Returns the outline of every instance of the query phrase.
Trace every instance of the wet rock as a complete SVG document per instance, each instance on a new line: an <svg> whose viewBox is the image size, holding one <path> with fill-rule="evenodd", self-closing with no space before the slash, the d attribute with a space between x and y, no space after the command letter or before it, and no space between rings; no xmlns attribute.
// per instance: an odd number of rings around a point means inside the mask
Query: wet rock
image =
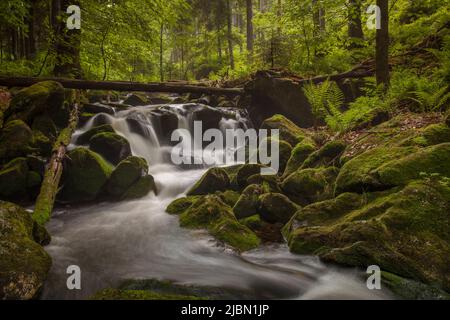
<svg viewBox="0 0 450 320"><path fill-rule="evenodd" d="M145 97L135 94L130 94L123 102L123 104L134 106L144 106L150 104Z"/></svg>
<svg viewBox="0 0 450 320"><path fill-rule="evenodd" d="M272 193L266 193L259 197L259 207L258 211L262 219L270 223L287 223L299 208L296 204L292 202L289 198L282 194Z"/></svg>
<svg viewBox="0 0 450 320"><path fill-rule="evenodd" d="M187 196L189 197L185 197L177 199L171 202L166 209L166 212L170 214L174 214L179 215L181 214L191 207L199 198L199 196Z"/></svg>
<svg viewBox="0 0 450 320"><path fill-rule="evenodd" d="M254 215L258 213L259 205L259 196L265 193L263 186L255 184L252 184L245 188L241 195L236 203L233 208L233 212L237 219L241 219L249 217Z"/></svg>
<svg viewBox="0 0 450 320"><path fill-rule="evenodd" d="M103 132L95 135L89 140L89 145L90 149L104 157L108 161L113 164L116 165L121 161L132 155L131 154L131 148L129 142L123 137L115 133L107 132Z"/></svg>
<svg viewBox="0 0 450 320"><path fill-rule="evenodd" d="M64 175L62 184L64 187L62 191L61 198L64 201L73 202L94 200L99 195L110 176L114 168L108 163L98 154L86 148L80 147L70 151L67 155L67 161L63 175Z"/></svg>
<svg viewBox="0 0 450 320"><path fill-rule="evenodd" d="M218 110L208 106L201 106L196 108L196 109L193 113L193 117L195 121L201 121L202 123L202 127L203 131L205 131L209 129L216 129L219 127L219 123L221 120L223 116L223 114Z"/></svg>
<svg viewBox="0 0 450 320"><path fill-rule="evenodd" d="M203 195L213 193L217 191L225 191L230 186L230 182L229 178L227 174L223 169L219 168L213 168L208 170L196 184L188 191L187 195L191 196L192 195Z"/></svg>
<svg viewBox="0 0 450 320"><path fill-rule="evenodd" d="M153 191L157 195L157 191L155 182L153 176L149 175L145 175L141 177L136 181L136 182L132 184L130 188L125 192L121 198L121 200L127 200L138 199L144 197Z"/></svg>
<svg viewBox="0 0 450 320"><path fill-rule="evenodd" d="M96 126L90 129L79 136L77 138L76 143L79 145L85 145L89 144L90 139L97 134L102 133L108 132L111 133L115 133L115 131L111 125L110 124L106 124L104 125Z"/></svg>
<svg viewBox="0 0 450 320"><path fill-rule="evenodd" d="M85 113L89 113L96 114L103 113L111 115L114 115L114 109L111 107L110 106L99 103L91 103L87 104L84 104L82 108L83 112Z"/></svg>
<svg viewBox="0 0 450 320"><path fill-rule="evenodd" d="M51 266L51 258L46 252L33 238L33 231L36 223L32 220L31 214L20 207L11 203L0 201L0 246L1 250L0 269L0 299L21 300L29 300L37 297L43 285Z"/></svg>
<svg viewBox="0 0 450 320"><path fill-rule="evenodd" d="M6 124L1 132L0 137L0 159L11 159L20 156L24 156L30 151L29 145L32 139L32 132L28 125L21 120L13 120L15 121L10 121Z"/></svg>
<svg viewBox="0 0 450 320"><path fill-rule="evenodd" d="M148 174L148 166L146 160L140 157L130 156L124 160L119 163L112 173L108 182L107 187L108 194L112 195L117 197L122 195L135 183L142 177Z"/></svg>
<svg viewBox="0 0 450 320"><path fill-rule="evenodd" d="M157 109L152 111L152 115L156 122L159 127L159 131L164 142L166 143L170 143L170 139L172 134L178 127L178 116L174 113L170 111L163 109Z"/></svg>

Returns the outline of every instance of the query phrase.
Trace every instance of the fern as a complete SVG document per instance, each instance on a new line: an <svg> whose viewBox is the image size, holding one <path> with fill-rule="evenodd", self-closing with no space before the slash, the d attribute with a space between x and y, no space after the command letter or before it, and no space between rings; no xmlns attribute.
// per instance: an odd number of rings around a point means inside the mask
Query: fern
<svg viewBox="0 0 450 320"><path fill-rule="evenodd" d="M450 99L449 87L442 87L436 89L432 91L416 91L412 93L417 97L411 99L415 101L420 105L423 112L441 110L444 106Z"/></svg>

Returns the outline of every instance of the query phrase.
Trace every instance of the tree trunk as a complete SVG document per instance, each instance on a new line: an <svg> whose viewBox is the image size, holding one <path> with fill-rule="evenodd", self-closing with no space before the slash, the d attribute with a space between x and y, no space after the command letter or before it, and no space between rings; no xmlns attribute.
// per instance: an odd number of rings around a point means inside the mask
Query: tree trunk
<svg viewBox="0 0 450 320"><path fill-rule="evenodd" d="M68 16L66 13L67 8L71 5L76 5L80 6L80 0L61 0L60 4L61 4L59 13L60 17L59 26L56 33L56 60L53 72L55 76L59 76L80 79L82 75L80 60L81 30L75 29L71 30L67 29L66 25Z"/></svg>
<svg viewBox="0 0 450 320"><path fill-rule="evenodd" d="M362 27L361 16L361 0L349 0L348 5L348 36L352 42L351 47L355 47L353 40L357 39L358 40L363 40L364 36Z"/></svg>
<svg viewBox="0 0 450 320"><path fill-rule="evenodd" d="M160 29L160 47L159 58L160 76L160 81L162 82L164 81L164 77L163 60L163 54L164 50L163 45L163 40L164 24L165 23L161 22Z"/></svg>
<svg viewBox="0 0 450 320"><path fill-rule="evenodd" d="M235 66L234 61L233 47L232 34L232 17L231 0L226 0L227 10L227 36L228 42L229 60L231 69L234 70Z"/></svg>
<svg viewBox="0 0 450 320"><path fill-rule="evenodd" d="M252 0L246 0L246 4L247 22L247 50L251 53L253 53L253 36L254 38L253 31L253 4Z"/></svg>
<svg viewBox="0 0 450 320"><path fill-rule="evenodd" d="M389 11L388 0L377 0L377 5L379 6L381 13L381 28L377 29L376 36L376 79L378 85L384 85L385 91L389 85L389 31Z"/></svg>

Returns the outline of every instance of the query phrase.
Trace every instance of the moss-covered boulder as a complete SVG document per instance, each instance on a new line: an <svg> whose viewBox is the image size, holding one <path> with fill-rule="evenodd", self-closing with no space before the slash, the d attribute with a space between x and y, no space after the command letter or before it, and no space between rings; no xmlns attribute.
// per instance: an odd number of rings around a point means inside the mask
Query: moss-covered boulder
<svg viewBox="0 0 450 320"><path fill-rule="evenodd" d="M87 145L92 137L100 133L115 133L115 131L111 125L109 124L105 124L103 125L97 126L90 129L83 133L77 137L76 142L79 145Z"/></svg>
<svg viewBox="0 0 450 320"><path fill-rule="evenodd" d="M444 120L446 125L449 127L450 127L450 109L448 109L445 116Z"/></svg>
<svg viewBox="0 0 450 320"><path fill-rule="evenodd" d="M342 155L346 148L346 144L343 141L335 140L325 144L322 148L310 154L307 158L302 164L301 168L310 168L324 166L339 166L339 157Z"/></svg>
<svg viewBox="0 0 450 320"><path fill-rule="evenodd" d="M261 174L261 170L264 166L260 164L246 164L241 166L238 170L236 174L236 181L239 188L241 189L245 188L248 184L248 178L256 174Z"/></svg>
<svg viewBox="0 0 450 320"><path fill-rule="evenodd" d="M257 247L260 242L259 238L249 229L243 225L239 223L233 214L232 209L223 202L218 196L212 195L201 197L180 215L180 225L187 228L208 229L209 233L219 240L231 246L240 251L245 251Z"/></svg>
<svg viewBox="0 0 450 320"><path fill-rule="evenodd" d="M187 195L204 195L213 193L217 191L225 191L230 185L229 177L226 172L226 171L221 168L210 168L201 178L187 193Z"/></svg>
<svg viewBox="0 0 450 320"><path fill-rule="evenodd" d="M26 193L28 177L28 171L29 171L26 158L17 158L4 165L0 170L0 198L9 200L13 199L17 199L24 196Z"/></svg>
<svg viewBox="0 0 450 320"><path fill-rule="evenodd" d="M107 190L108 194L116 197L122 195L138 180L142 177L148 174L148 166L146 160L140 157L130 156L124 160L119 163L112 173L108 182L107 186Z"/></svg>
<svg viewBox="0 0 450 320"><path fill-rule="evenodd" d="M19 299L23 300L36 298L40 291L50 269L51 263L51 258L39 244L35 240L33 236L33 232L36 228L36 224L32 219L30 214L22 208L14 204L6 202L0 201L0 248L1 253L0 266L0 300L7 299Z"/></svg>
<svg viewBox="0 0 450 320"><path fill-rule="evenodd" d="M27 124L20 120L16 120L7 122L0 134L0 159L11 159L16 157L25 156L29 153L30 150L29 145L32 139L33 134L31 130Z"/></svg>
<svg viewBox="0 0 450 320"><path fill-rule="evenodd" d="M130 94L123 102L123 104L134 106L143 106L149 104L147 98L142 95L138 94Z"/></svg>
<svg viewBox="0 0 450 320"><path fill-rule="evenodd" d="M172 214L180 215L181 214L192 206L192 204L196 202L198 200L199 196L187 196L189 197L185 197L177 199L173 201L167 206L166 211L167 213Z"/></svg>
<svg viewBox="0 0 450 320"><path fill-rule="evenodd" d="M67 160L62 184L64 187L62 191L62 200L70 202L87 201L93 200L99 195L110 176L113 170L112 166L107 162L98 154L86 148L80 147L69 152L67 156Z"/></svg>
<svg viewBox="0 0 450 320"><path fill-rule="evenodd" d="M260 215L256 214L246 218L239 220L240 223L246 226L256 234L260 238L262 242L269 243L284 243L284 240L280 230L283 224L279 223L269 223L261 219Z"/></svg>
<svg viewBox="0 0 450 320"><path fill-rule="evenodd" d="M41 115L34 118L31 129L35 132L40 132L49 139L53 142L55 141L58 135L58 130L55 124L49 115Z"/></svg>
<svg viewBox="0 0 450 320"><path fill-rule="evenodd" d="M104 289L98 292L89 298L91 300L111 300L115 301L120 300L130 301L151 300L197 300L202 299L195 296L188 296L173 294L163 294L151 291L145 290L127 290L115 289L109 288L111 289Z"/></svg>
<svg viewBox="0 0 450 320"><path fill-rule="evenodd" d="M277 174L282 175L286 167L288 161L291 156L292 148L291 144L283 140L279 140L276 136L275 138L267 138L263 140L260 144L259 148L259 152L263 150L265 154L271 155L272 152L271 147L271 143L272 139L273 139L277 140L278 144L278 156L279 166Z"/></svg>
<svg viewBox="0 0 450 320"><path fill-rule="evenodd" d="M50 138L45 135L40 131L33 131L32 139L30 143L29 149L33 154L42 156L46 158L50 157L52 152L55 140L52 138Z"/></svg>
<svg viewBox="0 0 450 320"><path fill-rule="evenodd" d="M302 205L306 205L318 201L327 199L333 197L334 187L334 182L339 171L334 167L329 167L327 168L320 168L300 169L291 174L282 182L281 187L284 193L296 202Z"/></svg>
<svg viewBox="0 0 450 320"><path fill-rule="evenodd" d="M215 195L219 196L224 203L231 207L233 207L239 199L241 194L236 191L232 190L226 190L222 192L217 191L215 194Z"/></svg>
<svg viewBox="0 0 450 320"><path fill-rule="evenodd" d="M280 190L279 183L280 181L279 176L275 175L270 175L257 174L250 176L247 180L247 185L250 185L255 184L260 185L264 188L265 192L280 193L282 193L281 188Z"/></svg>
<svg viewBox="0 0 450 320"><path fill-rule="evenodd" d="M430 146L450 142L450 128L444 124L433 124L428 126L420 131L418 136L413 139L413 142L421 146Z"/></svg>
<svg viewBox="0 0 450 320"><path fill-rule="evenodd" d="M312 153L316 151L316 146L314 142L309 138L305 138L304 140L299 143L294 147L292 151L284 172L282 177L286 177L288 176L302 166L304 162Z"/></svg>
<svg viewBox="0 0 450 320"><path fill-rule="evenodd" d="M418 181L410 183L405 187L379 193L371 193L360 196L350 194L340 195L337 199L311 205L300 210L284 229L291 251L301 254L317 254L326 261L352 266L365 267L377 264L381 269L404 277L439 286L445 290L450 290L450 275L449 271L450 261L450 188L444 181L438 182Z"/></svg>
<svg viewBox="0 0 450 320"><path fill-rule="evenodd" d="M265 193L264 187L260 185L252 184L245 188L241 195L236 203L233 208L233 212L237 219L242 219L254 215L258 213L259 203L259 196Z"/></svg>
<svg viewBox="0 0 450 320"><path fill-rule="evenodd" d="M261 129L279 129L279 139L288 142L292 146L296 145L305 138L305 132L291 121L282 115L277 114L266 120L261 124Z"/></svg>
<svg viewBox="0 0 450 320"><path fill-rule="evenodd" d="M114 109L110 106L102 104L98 102L94 102L96 103L87 103L82 106L82 109L84 113L89 113L94 114L103 113L111 115L113 115L115 114Z"/></svg>
<svg viewBox="0 0 450 320"><path fill-rule="evenodd" d="M262 219L270 223L287 223L299 208L296 204L291 201L288 197L282 194L274 193L267 193L259 196L259 206L258 211Z"/></svg>
<svg viewBox="0 0 450 320"><path fill-rule="evenodd" d="M122 195L121 200L127 200L138 199L146 196L153 191L156 195L157 191L156 186L153 176L148 174L139 178L134 184L132 184L130 188Z"/></svg>
<svg viewBox="0 0 450 320"><path fill-rule="evenodd" d="M103 132L95 135L89 140L89 145L90 149L99 154L103 156L106 160L115 165L117 165L121 161L132 155L131 154L131 147L128 141L123 137L115 133L107 132Z"/></svg>

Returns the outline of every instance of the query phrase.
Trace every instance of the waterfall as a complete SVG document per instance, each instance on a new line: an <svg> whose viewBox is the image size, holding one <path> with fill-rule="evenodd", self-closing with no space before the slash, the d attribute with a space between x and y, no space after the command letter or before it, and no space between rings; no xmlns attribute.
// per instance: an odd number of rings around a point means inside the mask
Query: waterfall
<svg viewBox="0 0 450 320"><path fill-rule="evenodd" d="M326 266L317 257L294 255L290 253L286 245L264 245L257 249L240 255L221 246L204 231L193 231L179 228L178 217L165 214L165 207L175 199L182 196L205 172L207 166L175 166L170 162L169 155L173 145L170 141L170 133L177 128L187 129L192 133L194 120L211 113L211 117L206 117L208 124L222 130L237 128L249 129L253 125L242 109L215 110L205 105L181 104L166 106L145 106L116 111L114 115L99 114L91 119L75 133L70 149L76 146L76 137L96 125L109 123L117 133L127 138L131 145L132 153L146 159L160 191L157 196L150 194L142 199L116 203L106 203L58 209L47 227L52 236L52 243L45 248L53 258L53 265L43 292L43 299L87 298L100 289L117 286L125 279L148 279L152 278L170 280L180 284L205 285L243 290L255 298L276 299L321 299L332 298L375 299L388 297L383 291L368 291L359 271ZM82 290L68 290L66 286L67 275L66 270L69 265L78 265L82 273Z"/></svg>

